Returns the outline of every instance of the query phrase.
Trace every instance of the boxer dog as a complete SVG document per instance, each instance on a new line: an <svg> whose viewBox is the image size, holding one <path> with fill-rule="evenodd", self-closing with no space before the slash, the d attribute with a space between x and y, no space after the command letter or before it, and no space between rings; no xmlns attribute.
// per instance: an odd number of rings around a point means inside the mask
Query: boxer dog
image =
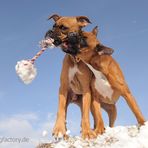
<svg viewBox="0 0 148 148"><path fill-rule="evenodd" d="M97 103L99 104L103 102L107 104L115 104L117 100L118 100L120 96L124 97L128 105L134 114L139 124L142 125L144 124L145 120L137 104L135 99L132 95L130 89L129 89L119 65L113 58L112 56L101 54L97 54L102 52L102 47L101 43L97 39L97 34L98 30L96 26L92 32L82 32L81 37L85 38L86 44L87 42L87 47L81 47L80 43L76 46L76 44L74 49L73 47L73 51L76 47L75 54L75 57L80 60L84 62L94 74L91 82L92 94L96 96L92 98L98 99ZM71 51L72 50L68 48L72 47L70 46L66 49Z"/></svg>
<svg viewBox="0 0 148 148"><path fill-rule="evenodd" d="M66 119L67 107L70 102L73 102L79 105L81 109L82 119L81 123L82 129L82 137L85 138L93 138L97 135L90 129L89 115L90 105L91 104L91 110L94 117L94 125L96 130L95 130L97 134L105 132L104 131L104 126L103 122L99 108L101 107L94 101L91 103L91 88L90 89L91 79L93 74L88 67L88 66L81 61L77 61L77 60L74 55L78 52L77 51L72 49L73 45L68 51L66 48L68 43L67 40L76 45L80 42L81 42L82 48L86 46L85 40L80 38L79 36L82 32L82 28L91 23L89 19L85 16L71 17L62 17L56 14L51 16L50 15L49 19L54 19L55 23L52 30L50 30L46 33L45 38L50 38L54 39L54 45L57 46L61 46L64 52L70 53L72 55L66 54L63 63L60 82L59 97L59 101L57 117L55 125L53 131L53 135L57 137L62 134L64 137L66 134L66 125L65 123ZM106 110L109 116L110 122L110 126L113 126L115 117L116 115L116 109L114 105L106 105L103 102L100 106ZM111 117L114 116L114 119Z"/></svg>

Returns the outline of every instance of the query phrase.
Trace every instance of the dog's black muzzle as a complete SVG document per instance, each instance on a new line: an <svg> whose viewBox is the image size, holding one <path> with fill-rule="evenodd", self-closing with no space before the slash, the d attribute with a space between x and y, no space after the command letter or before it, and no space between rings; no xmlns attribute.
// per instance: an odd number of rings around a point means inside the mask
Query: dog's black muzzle
<svg viewBox="0 0 148 148"><path fill-rule="evenodd" d="M51 30L47 31L45 35L45 39L51 38L54 39L53 45L54 44L56 46L60 46L58 45L62 44L62 40L58 37L58 35Z"/></svg>
<svg viewBox="0 0 148 148"><path fill-rule="evenodd" d="M82 36L80 36L82 35L78 33L74 33L72 32L68 34L67 40L67 44L68 48L62 50L65 52L70 54L74 56L78 54L79 52L80 54L80 49L86 47L87 47L87 43L85 38Z"/></svg>
<svg viewBox="0 0 148 148"><path fill-rule="evenodd" d="M65 38L63 42L62 41L59 36L60 35L55 32L56 31L50 30L48 30L45 35L45 39L51 38L54 39L53 45L54 44L56 46L60 46L61 44L62 50L66 53L68 53L74 56L78 54L80 52L80 48L87 47L87 43L85 38L82 35L81 37L81 33L72 32L68 33L66 38ZM66 46L63 45L65 44Z"/></svg>
<svg viewBox="0 0 148 148"><path fill-rule="evenodd" d="M70 32L72 33L68 33L67 40L66 39L67 47L68 48L63 49L63 51L72 55L73 55L73 56L78 54L79 52L79 46L78 48L79 42L79 37L78 33L76 33Z"/></svg>
<svg viewBox="0 0 148 148"><path fill-rule="evenodd" d="M79 43L79 34L78 33L74 33L72 32L68 34L68 43L72 45L75 45Z"/></svg>

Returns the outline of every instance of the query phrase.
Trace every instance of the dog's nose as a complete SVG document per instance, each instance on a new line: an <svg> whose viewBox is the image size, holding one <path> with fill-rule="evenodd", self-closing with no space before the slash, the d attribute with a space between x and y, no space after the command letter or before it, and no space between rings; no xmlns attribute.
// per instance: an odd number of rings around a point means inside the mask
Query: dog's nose
<svg viewBox="0 0 148 148"><path fill-rule="evenodd" d="M77 44L79 42L79 38L77 33L73 32L70 32L68 35L68 42L71 44Z"/></svg>

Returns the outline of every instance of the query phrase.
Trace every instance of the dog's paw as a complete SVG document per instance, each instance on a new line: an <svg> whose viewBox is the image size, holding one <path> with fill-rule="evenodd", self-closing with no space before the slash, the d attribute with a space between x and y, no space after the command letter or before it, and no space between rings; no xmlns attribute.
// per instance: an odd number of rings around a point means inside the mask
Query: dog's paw
<svg viewBox="0 0 148 148"><path fill-rule="evenodd" d="M65 137L66 137L66 131L65 124L61 122L60 123L56 123L56 124L53 130L52 134L55 138L56 139L61 139Z"/></svg>
<svg viewBox="0 0 148 148"><path fill-rule="evenodd" d="M82 138L85 139L92 139L96 138L96 134L93 130L89 129L82 131Z"/></svg>
<svg viewBox="0 0 148 148"><path fill-rule="evenodd" d="M101 127L95 128L94 133L95 131L96 135L100 135L104 133L105 131L104 125L103 127Z"/></svg>
<svg viewBox="0 0 148 148"><path fill-rule="evenodd" d="M95 128L94 131L96 134L97 135L103 134L105 131L105 129L103 121L102 122L98 122L98 123Z"/></svg>
<svg viewBox="0 0 148 148"><path fill-rule="evenodd" d="M138 121L138 124L141 126L145 124L145 121L143 117L142 119Z"/></svg>

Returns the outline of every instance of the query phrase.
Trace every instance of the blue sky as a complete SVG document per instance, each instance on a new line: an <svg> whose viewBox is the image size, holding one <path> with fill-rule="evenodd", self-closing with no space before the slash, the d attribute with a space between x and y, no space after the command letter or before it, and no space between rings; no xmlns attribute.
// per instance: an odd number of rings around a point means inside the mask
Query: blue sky
<svg viewBox="0 0 148 148"><path fill-rule="evenodd" d="M93 23L84 29L87 31L91 31L91 29L97 25L99 26L99 33L98 37L102 43L115 49L115 52L113 56L119 63L122 69L128 84L140 107L146 119L148 118L147 106L148 104L148 70L147 66L148 60L148 21L147 17L148 11L148 0L126 0L122 1L116 0L95 0L91 1L85 0L79 0L71 1L67 0L61 1L56 0L52 1L46 0L43 1L39 0L15 0L11 1L5 0L0 0L0 7L0 65L1 69L0 74L0 123L6 120L7 122L11 118L20 115L24 116L23 120L25 120L26 114L28 115L32 114L38 117L38 120L33 122L29 121L29 122L33 129L39 128L39 124L49 119L49 113L53 123L57 111L59 82L60 74L63 58L65 54L58 48L46 51L36 62L36 66L38 70L38 75L31 85L25 85L19 81L14 68L17 61L30 58L39 50L38 43L43 37L45 33L52 25L54 21L47 21L48 16L54 13L65 16L73 16L84 15L88 16ZM116 122L116 125L128 125L137 123L134 116L123 99L121 97L117 104L118 114ZM68 112L68 121L70 122L68 126L72 124L76 127L74 131L71 128L73 134L78 134L80 129L80 110L74 105L70 105ZM104 121L107 126L108 120L107 115L103 112Z"/></svg>

